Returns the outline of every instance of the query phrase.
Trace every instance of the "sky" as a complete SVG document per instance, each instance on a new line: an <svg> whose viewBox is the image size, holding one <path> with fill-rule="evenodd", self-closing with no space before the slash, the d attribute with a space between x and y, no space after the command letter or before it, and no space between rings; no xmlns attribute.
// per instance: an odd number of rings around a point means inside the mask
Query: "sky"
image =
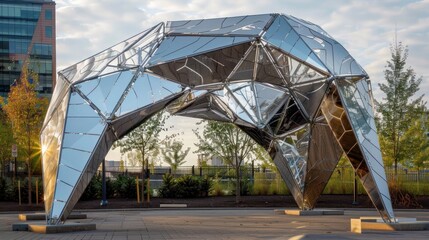
<svg viewBox="0 0 429 240"><path fill-rule="evenodd" d="M237 0L218 0L214 1L202 0L99 0L95 1L81 0L56 0L57 9L56 13L57 23L56 29L57 39L57 71L99 52L160 22L180 20L236 16L269 13L285 13L314 23L320 26L345 47L370 76L375 100L382 101L383 95L379 89L378 84L384 81L384 70L387 62L390 58L390 46L395 43L395 39L408 47L409 53L407 64L415 70L417 76L422 78L419 94L425 94L425 101L429 102L429 0L416 1L396 0L381 0L377 1L365 0L269 0L259 1ZM194 143L196 139L191 130L197 127L194 119L172 116L166 124L174 126L173 132L182 133L178 139L183 141L187 147L191 147L191 152L188 156L186 166L196 164L196 157ZM107 159L119 160L120 156L117 150L109 152Z"/></svg>

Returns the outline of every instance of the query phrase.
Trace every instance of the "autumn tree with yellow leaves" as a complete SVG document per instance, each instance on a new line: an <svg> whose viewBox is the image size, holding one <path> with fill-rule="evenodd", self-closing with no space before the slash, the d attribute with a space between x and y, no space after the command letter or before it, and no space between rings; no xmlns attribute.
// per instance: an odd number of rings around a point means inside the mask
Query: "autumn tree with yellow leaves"
<svg viewBox="0 0 429 240"><path fill-rule="evenodd" d="M38 83L38 75L25 67L24 66L20 77L11 88L6 100L0 97L0 104L11 124L13 133L13 137L20 149L20 154L22 154L26 162L28 178L28 194L29 204L32 203L31 197L32 191L32 187L31 180L34 169L39 168L41 164L40 159L41 148L40 143L40 133L46 111L49 103L47 98L37 96L36 88Z"/></svg>

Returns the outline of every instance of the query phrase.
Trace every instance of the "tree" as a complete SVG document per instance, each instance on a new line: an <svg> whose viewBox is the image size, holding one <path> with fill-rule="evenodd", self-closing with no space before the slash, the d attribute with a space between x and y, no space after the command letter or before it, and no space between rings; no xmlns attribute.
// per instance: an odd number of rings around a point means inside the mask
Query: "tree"
<svg viewBox="0 0 429 240"><path fill-rule="evenodd" d="M181 142L175 140L173 141L170 140L165 142L165 145L163 149L161 149L161 152L164 158L164 161L168 164L169 164L173 171L174 172L176 171L178 167L182 165L186 162L185 159L191 148L187 148L184 152L182 149L184 144Z"/></svg>
<svg viewBox="0 0 429 240"><path fill-rule="evenodd" d="M172 136L167 136L162 139L161 140L160 133L168 128L165 128L165 123L168 116L162 111L154 115L141 125L132 131L120 140L119 140L114 144L113 148L120 147L121 154L132 152L136 152L138 156L142 157L139 160L139 165L142 166L141 172L143 183L145 178L145 169L148 169L149 163L150 158L155 157L159 152L159 147L165 140L170 138ZM141 191L142 197L144 192L144 183L141 186Z"/></svg>
<svg viewBox="0 0 429 240"><path fill-rule="evenodd" d="M20 79L11 88L6 101L2 99L0 103L12 125L13 135L15 140L24 154L26 161L28 176L28 194L29 204L32 203L31 197L32 189L31 179L34 168L40 168L40 161L35 164L31 164L34 159L39 160L41 149L39 139L44 117L46 113L48 105L48 99L37 96L36 88L38 83L38 77L37 73L30 71L24 66L21 73Z"/></svg>
<svg viewBox="0 0 429 240"><path fill-rule="evenodd" d="M419 170L425 167L425 162L429 160L429 137L427 134L427 129L429 129L429 122L427 121L426 114L421 117L414 120L414 122L411 122L409 129L405 132L403 137L406 150L410 154L406 160L409 161L404 163L409 167L414 167Z"/></svg>
<svg viewBox="0 0 429 240"><path fill-rule="evenodd" d="M256 160L261 162L260 166L265 172L265 169L269 169L274 172L278 173L278 170L269 154L262 146L258 145L254 148L253 153L254 155Z"/></svg>
<svg viewBox="0 0 429 240"><path fill-rule="evenodd" d="M236 203L240 203L241 185L241 167L243 162L251 153L253 151L256 144L249 136L234 125L230 123L224 123L213 121L204 121L207 122L201 135L197 130L193 130L199 141L196 145L198 148L197 152L204 154L207 154L221 158L223 162L231 166L235 169L236 181ZM198 124L201 124L203 121Z"/></svg>
<svg viewBox="0 0 429 240"><path fill-rule="evenodd" d="M11 124L8 122L6 114L1 110L0 111L0 155L1 173L2 175L5 170L5 160L7 159L11 159L11 147L14 142Z"/></svg>
<svg viewBox="0 0 429 240"><path fill-rule="evenodd" d="M411 154L403 136L408 129L413 119L421 113L423 105L422 98L424 96L415 97L420 85L422 78L416 78L416 75L411 67L406 68L406 63L408 55L408 49L400 43L391 47L391 59L387 63L387 69L384 71L386 83L379 84L381 90L385 95L382 102L377 103L377 109L381 116L378 123L380 131L380 141L383 155L387 163L393 163L395 170L395 176L397 176L397 168L398 164L404 161Z"/></svg>
<svg viewBox="0 0 429 240"><path fill-rule="evenodd" d="M128 165L135 167L139 165L142 161L140 160L142 159L141 152L129 151L126 155L128 161Z"/></svg>

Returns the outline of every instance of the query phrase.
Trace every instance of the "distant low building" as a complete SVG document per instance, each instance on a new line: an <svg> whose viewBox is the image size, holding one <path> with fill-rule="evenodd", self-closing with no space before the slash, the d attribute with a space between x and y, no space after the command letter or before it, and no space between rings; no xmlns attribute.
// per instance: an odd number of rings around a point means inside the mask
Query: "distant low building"
<svg viewBox="0 0 429 240"><path fill-rule="evenodd" d="M210 161L209 165L214 166L223 166L227 164L224 164L221 158L217 156L212 156L210 160Z"/></svg>

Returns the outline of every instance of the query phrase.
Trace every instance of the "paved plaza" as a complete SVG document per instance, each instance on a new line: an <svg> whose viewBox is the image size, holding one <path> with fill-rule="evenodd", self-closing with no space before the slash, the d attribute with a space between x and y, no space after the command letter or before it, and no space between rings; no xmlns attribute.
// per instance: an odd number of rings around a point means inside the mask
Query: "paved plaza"
<svg viewBox="0 0 429 240"><path fill-rule="evenodd" d="M345 209L345 216L299 216L277 215L272 208L257 209L253 208L232 208L230 209L161 209L85 211L88 217L80 222L96 223L97 227L96 231L66 233L60 234L39 234L28 232L11 232L11 224L18 222L17 213L0 213L0 239L86 239L90 240L107 239L126 239L130 240L141 239L253 239L367 239L429 239L429 231L401 232L384 232L380 231L362 234L350 233L350 219L362 216L380 216L374 209ZM429 210L397 210L395 214L399 217L415 217L419 220L429 221Z"/></svg>

